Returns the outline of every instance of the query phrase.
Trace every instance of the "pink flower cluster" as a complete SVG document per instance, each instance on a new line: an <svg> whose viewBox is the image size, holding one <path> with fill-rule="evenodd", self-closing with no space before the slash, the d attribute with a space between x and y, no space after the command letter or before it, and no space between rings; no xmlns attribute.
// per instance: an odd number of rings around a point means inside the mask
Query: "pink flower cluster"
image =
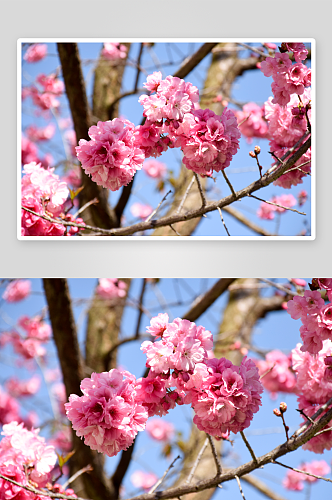
<svg viewBox="0 0 332 500"><path fill-rule="evenodd" d="M254 413L258 411L260 403L260 394L264 390L259 380L258 370L251 360L244 358L240 367L236 367L229 361L224 358L219 359L213 358L209 360L208 353L213 348L212 334L203 327L189 321L178 318L169 324L167 314L161 314L152 319L148 332L161 339L153 343L149 341L143 342L141 348L147 355L147 361L146 366L151 369L147 378L138 380L139 385L139 397L144 398L144 391L147 395L143 404L149 408L149 417L155 414L164 415L176 404L191 404L195 413L194 422L199 429L219 438L223 437L231 431L236 433L249 426ZM166 389L176 386L176 390L166 393Z"/></svg>
<svg viewBox="0 0 332 500"><path fill-rule="evenodd" d="M0 425L7 424L13 421L21 421L19 414L19 406L16 400L10 395L5 391L4 391L0 385Z"/></svg>
<svg viewBox="0 0 332 500"><path fill-rule="evenodd" d="M130 479L133 485L137 488L143 489L147 491L152 488L157 481L158 481L158 477L154 474L152 473L148 473L140 470L136 470L131 476Z"/></svg>
<svg viewBox="0 0 332 500"><path fill-rule="evenodd" d="M272 102L279 105L284 106L289 103L291 94L302 95L305 87L311 86L311 70L309 69L300 61L293 64L292 63L287 52L277 53L276 52L275 57L267 57L261 64L260 68L266 77L273 76L272 90L274 95ZM297 44L299 47L294 48L297 59L303 60L300 58L304 55L303 59L305 59L307 53L304 44Z"/></svg>
<svg viewBox="0 0 332 500"><path fill-rule="evenodd" d="M130 210L133 216L137 218L145 219L152 213L153 209L150 205L144 204L142 204L138 202L135 202L130 208Z"/></svg>
<svg viewBox="0 0 332 500"><path fill-rule="evenodd" d="M27 430L23 425L14 421L9 424L4 425L2 433L4 437L0 442L0 473L4 476L15 481L23 486L31 486L31 483L39 488L43 488L50 483L52 479L51 475L54 469L57 457L53 446L46 443L44 438L39 436L39 429L35 429ZM29 491L4 479L0 478L0 498L3 500L35 500L41 498L51 500L51 498L47 495L40 497ZM61 486L55 483L52 488L53 492L76 496L72 489L65 489Z"/></svg>
<svg viewBox="0 0 332 500"><path fill-rule="evenodd" d="M31 319L25 316L19 319L18 325L25 331L26 336L24 337L20 335L17 331L3 332L0 338L0 345L4 345L11 342L16 353L20 355L27 360L31 359L37 356L45 356L46 351L42 344L44 342L50 341L51 331L49 325L42 321L40 317L32 318Z"/></svg>
<svg viewBox="0 0 332 500"><path fill-rule="evenodd" d="M168 76L163 80L160 71L148 76L147 81L144 86L152 93L148 96L144 95L138 99L144 108L143 114L147 119L144 125L137 128L137 140L141 142L146 157L153 156L158 156L169 147L181 147L184 154L183 161L187 168L203 176L211 176L214 169L218 172L227 167L239 147L240 132L237 125L237 121L234 114L231 110L225 109L220 117L212 111L197 109L199 96L198 89L190 83L176 77Z"/></svg>
<svg viewBox="0 0 332 500"><path fill-rule="evenodd" d="M53 217L60 217L64 221L75 222L84 225L83 218L75 218L71 213L66 213L66 203L69 193L67 183L56 175L53 168L43 168L41 164L32 162L23 166L22 191L22 197L21 202L22 206L31 210L41 215L47 215ZM77 233L80 229L71 225L67 230L59 219L59 223L53 223L38 216L30 213L22 209L21 214L21 234L24 236L62 236L65 234L71 236Z"/></svg>
<svg viewBox="0 0 332 500"><path fill-rule="evenodd" d="M103 48L101 52L102 56L106 59L115 61L126 58L127 54L127 47L124 45L119 43L109 42L105 42Z"/></svg>
<svg viewBox="0 0 332 500"><path fill-rule="evenodd" d="M181 148L184 154L183 162L187 168L203 176L211 176L214 171L218 172L229 166L233 156L239 148L239 139L241 134L238 128L237 120L233 112L225 107L221 116L216 115L213 111L208 109L202 110L194 110L182 126L180 140Z"/></svg>
<svg viewBox="0 0 332 500"><path fill-rule="evenodd" d="M270 202L281 206L272 205L264 202L261 203L259 208L257 211L257 216L263 219L273 220L276 213L282 213L286 212L286 209L281 207L283 206L289 208L290 208L296 205L296 200L292 194L288 195L284 194L279 196L275 196L271 198Z"/></svg>
<svg viewBox="0 0 332 500"><path fill-rule="evenodd" d="M265 360L257 360L256 364L259 370L259 374L261 378L261 382L266 390L270 391L271 398L275 399L278 392L291 393L296 392L296 379L292 369L292 359L290 355L288 356L278 350L273 350L266 355Z"/></svg>
<svg viewBox="0 0 332 500"><path fill-rule="evenodd" d="M174 435L174 425L171 423L159 418L154 418L147 421L146 428L147 433L154 439L158 441L169 441Z"/></svg>
<svg viewBox="0 0 332 500"><path fill-rule="evenodd" d="M40 377L35 374L32 378L23 381L18 379L15 377L11 378L6 381L6 388L9 393L15 398L19 398L23 396L28 396L33 395L37 393L40 387L41 383Z"/></svg>
<svg viewBox="0 0 332 500"><path fill-rule="evenodd" d="M96 289L96 293L101 297L107 299L111 299L122 298L126 296L127 284L119 279L114 278L100 278Z"/></svg>
<svg viewBox="0 0 332 500"><path fill-rule="evenodd" d="M298 96L292 95L287 105L274 104L271 96L265 103L265 117L269 124L270 137L274 138L270 141L270 149L280 159L288 149L297 143L307 130L307 121L305 111L305 107L309 105L311 101L311 89L307 88L301 97L302 103L299 103ZM273 183L287 189L302 183L302 178L311 171L311 147L291 168L291 171L285 173ZM311 122L311 109L307 109L308 120ZM300 166L300 171L294 168Z"/></svg>
<svg viewBox="0 0 332 500"><path fill-rule="evenodd" d="M312 356L309 352L303 352L303 347L300 343L292 352L292 366L297 376L298 399L299 409L303 410L307 416L312 417L322 404L326 403L332 396L332 379L327 372L329 371L328 367L329 360L332 360L332 340L323 340L321 351ZM321 454L325 449L329 451L332 447L332 431L327 429L331 428L332 420L324 428L325 432L310 439L302 448ZM306 421L304 414L302 418Z"/></svg>
<svg viewBox="0 0 332 500"><path fill-rule="evenodd" d="M239 124L239 128L241 133L247 138L247 142L251 143L253 137L260 138L270 138L268 124L265 118L265 111L264 106L259 106L253 102L249 102L242 107L244 108L240 111L236 111L235 114Z"/></svg>
<svg viewBox="0 0 332 500"><path fill-rule="evenodd" d="M30 125L26 130L26 134L29 139L34 142L50 140L54 135L55 131L55 127L53 124L48 124L46 127L42 128L38 128L34 125Z"/></svg>
<svg viewBox="0 0 332 500"><path fill-rule="evenodd" d="M236 433L242 431L249 426L254 414L258 411L261 404L261 395L263 387L259 379L258 369L253 361L244 357L239 367L234 365L228 360L224 358L219 359L215 358L207 360L194 371L191 390L189 395L195 414L193 422L197 425L198 429L208 433L218 439L228 436L229 432Z"/></svg>
<svg viewBox="0 0 332 500"><path fill-rule="evenodd" d="M146 366L150 369L147 377L136 380L129 372L116 369L99 374L92 374L91 379L84 379L80 385L84 396L71 395L69 401L65 406L67 415L78 435L85 438L85 443L92 448L111 456L130 446L138 431L144 430L148 417L156 415L163 416L177 404L191 404L195 414L194 421L198 428L218 438L227 438L230 431L236 433L249 426L254 414L259 409L263 387L259 380L259 372L253 361L244 358L239 366L235 366L227 359L208 359L208 353L212 348L213 342L211 333L195 323L179 318L170 323L167 314L160 314L152 319L147 331L156 338L154 342L144 341L141 348L147 355ZM171 436L171 427L166 430L164 424L157 432L156 423L152 421L149 432L158 436L157 439L166 439Z"/></svg>
<svg viewBox="0 0 332 500"><path fill-rule="evenodd" d="M17 302L22 300L30 295L31 289L31 282L28 280L17 279L10 282L7 286L2 296L3 299L8 302Z"/></svg>
<svg viewBox="0 0 332 500"><path fill-rule="evenodd" d="M304 352L308 351L311 354L318 354L322 350L324 340L332 338L332 302L326 305L319 291L306 290L303 296L296 296L287 303L287 311L293 319L301 319L302 325L300 329L300 333L303 341L303 345L300 349Z"/></svg>
<svg viewBox="0 0 332 500"><path fill-rule="evenodd" d="M302 491L304 486L304 482L314 483L318 480L317 478L300 473L293 470L289 470L286 475L283 481L283 486L290 490L298 491ZM305 472L319 476L325 476L329 474L331 470L329 466L324 460L318 461L314 460L314 461L301 464L296 468Z"/></svg>
<svg viewBox="0 0 332 500"><path fill-rule="evenodd" d="M76 147L76 154L86 174L90 175L93 181L100 185L113 191L120 189L120 187L129 184L137 170L141 169L145 157L143 152L137 145L135 141L135 127L130 121L116 118L111 121L103 122L98 122L97 126L93 126L89 128L90 142L82 138L79 142L79 146Z"/></svg>
<svg viewBox="0 0 332 500"><path fill-rule="evenodd" d="M167 170L167 166L163 163L157 160L151 159L152 160L148 160L144 161L143 166L143 170L146 174L147 175L152 178L160 179L165 177Z"/></svg>
<svg viewBox="0 0 332 500"><path fill-rule="evenodd" d="M47 445L44 438L39 436L39 429L33 429L29 431L24 427L23 423L18 424L14 421L9 424L4 425L2 433L5 437L0 441L0 462L3 467L13 466L24 475L26 469L26 479L30 479L35 482L38 486L43 487L50 480L50 473L54 467L57 459L53 446Z"/></svg>
<svg viewBox="0 0 332 500"><path fill-rule="evenodd" d="M50 153L46 153L44 157L41 158L38 153L38 149L35 143L33 142L22 134L21 145L21 161L23 165L31 163L31 162L40 163L42 167L46 168L54 161Z"/></svg>
<svg viewBox="0 0 332 500"><path fill-rule="evenodd" d="M148 414L147 410L137 401L136 388L136 379L130 372L113 369L109 372L104 372L99 374L93 373L90 378L86 378L80 383L83 396L71 395L68 403L65 404L67 416L78 436L84 439L85 444L98 451L110 456L115 456L119 451L128 449L131 445L138 432L144 430Z"/></svg>
<svg viewBox="0 0 332 500"><path fill-rule="evenodd" d="M23 57L25 61L30 62L28 63L37 62L43 59L47 54L47 45L45 44L40 44L36 43L38 44L31 44L26 51Z"/></svg>
<svg viewBox="0 0 332 500"><path fill-rule="evenodd" d="M23 206L43 215L47 212L54 216L58 215L62 210L62 206L69 194L67 184L59 179L59 176L53 173L54 169L49 168L45 169L39 164L32 162L23 166L22 191L22 198L21 202ZM29 236L52 235L63 235L65 230L64 226L60 224L54 224L39 217L22 210L22 235Z"/></svg>

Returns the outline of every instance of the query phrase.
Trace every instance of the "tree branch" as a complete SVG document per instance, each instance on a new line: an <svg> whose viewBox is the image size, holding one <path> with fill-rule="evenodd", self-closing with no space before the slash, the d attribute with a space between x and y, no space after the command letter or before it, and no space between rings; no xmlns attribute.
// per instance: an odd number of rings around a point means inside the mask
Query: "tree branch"
<svg viewBox="0 0 332 500"><path fill-rule="evenodd" d="M272 463L278 458L294 451L307 442L332 419L332 408L327 413L320 418L312 427L308 429L300 436L293 436L285 443L278 446L271 451L257 458L257 464L253 460L234 469L232 469L216 477L202 480L193 485L186 484L176 487L169 488L156 494L144 494L133 497L131 500L161 500L175 498L191 493L196 493L208 489L213 488L222 483L235 479L235 476L241 477L267 464Z"/></svg>
<svg viewBox="0 0 332 500"><path fill-rule="evenodd" d="M205 294L198 297L194 302L191 307L183 316L183 318L193 322L198 318L228 289L229 285L235 281L235 278L220 278Z"/></svg>
<svg viewBox="0 0 332 500"><path fill-rule="evenodd" d="M77 140L81 139L90 140L88 134L88 130L92 123L92 118L87 99L84 80L77 43L58 43L57 46L62 69L62 73L72 116ZM81 176L84 188L79 195L80 206L84 205L94 198L97 198L99 202L97 205L91 205L84 215L84 220L91 220L94 225L104 228L116 227L114 214L112 213L108 204L108 190L97 185L81 168Z"/></svg>

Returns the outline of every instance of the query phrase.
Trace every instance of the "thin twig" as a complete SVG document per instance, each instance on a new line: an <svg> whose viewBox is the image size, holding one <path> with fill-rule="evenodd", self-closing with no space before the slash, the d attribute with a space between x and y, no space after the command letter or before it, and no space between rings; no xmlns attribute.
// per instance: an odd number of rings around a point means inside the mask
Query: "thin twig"
<svg viewBox="0 0 332 500"><path fill-rule="evenodd" d="M228 235L229 237L230 235L230 234L224 221L222 213L220 207L217 207L218 210L220 215L221 220L223 224Z"/></svg>
<svg viewBox="0 0 332 500"><path fill-rule="evenodd" d="M152 218L158 211L163 202L165 201L167 197L167 196L173 191L169 190L162 199L156 208L145 220L145 222L149 222Z"/></svg>
<svg viewBox="0 0 332 500"><path fill-rule="evenodd" d="M85 209L92 205L99 203L99 200L97 198L93 198L93 199L82 206L73 216L76 219L78 215L82 213Z"/></svg>
<svg viewBox="0 0 332 500"><path fill-rule="evenodd" d="M274 363L269 369L260 376L260 380L264 377L274 369L276 363Z"/></svg>
<svg viewBox="0 0 332 500"><path fill-rule="evenodd" d="M228 185L234 197L236 197L236 195L235 191L226 174L224 170L222 170L222 174Z"/></svg>
<svg viewBox="0 0 332 500"><path fill-rule="evenodd" d="M243 431L240 431L240 434L245 444L248 449L253 460L256 464L258 463L254 452L252 448L244 434Z"/></svg>
<svg viewBox="0 0 332 500"><path fill-rule="evenodd" d="M170 228L178 235L176 236L181 236L181 234L177 232L175 228L174 228L172 224L169 224Z"/></svg>
<svg viewBox="0 0 332 500"><path fill-rule="evenodd" d="M290 208L291 207L286 207L279 204L278 204L268 201L265 200L250 194L248 194L249 197L254 198L258 200L268 204L271 205L276 206L285 210L287 210L292 211L301 215L306 215L306 213L298 211L298 210Z"/></svg>
<svg viewBox="0 0 332 500"><path fill-rule="evenodd" d="M202 201L202 207L205 207L206 205L206 199L203 190L198 174L195 171L194 175L196 179L198 186L200 194Z"/></svg>
<svg viewBox="0 0 332 500"><path fill-rule="evenodd" d="M321 479L332 483L332 481L331 479L316 475L315 475L311 473L288 466L279 462L275 460L271 460L273 461L271 462L279 465L283 467L294 471L300 473L313 477L317 479Z"/></svg>
<svg viewBox="0 0 332 500"><path fill-rule="evenodd" d="M332 427L328 427L330 428L324 429L315 434L315 437L323 433L332 431Z"/></svg>
<svg viewBox="0 0 332 500"><path fill-rule="evenodd" d="M222 471L222 469L219 458L218 457L216 448L212 438L209 434L206 433L208 439L211 447L213 456L216 466L217 470L217 474L218 476L221 475Z"/></svg>
<svg viewBox="0 0 332 500"><path fill-rule="evenodd" d="M297 296L299 294L291 290L278 283L276 283L268 279L264 278L258 278L259 280L270 285L279 290L284 292L289 295L293 296Z"/></svg>
<svg viewBox="0 0 332 500"><path fill-rule="evenodd" d="M194 464L186 481L186 483L190 483L194 475L198 465L207 446L209 441L208 437L207 437L198 455Z"/></svg>
<svg viewBox="0 0 332 500"><path fill-rule="evenodd" d="M261 56L264 57L268 57L269 55L269 54L262 52L256 48L254 47L252 47L246 44L237 42L237 45L243 46L243 47L248 49L253 52L257 53Z"/></svg>
<svg viewBox="0 0 332 500"><path fill-rule="evenodd" d="M314 420L309 416L305 413L303 409L296 409L296 411L297 411L307 419L307 421L308 421L313 424L314 422Z"/></svg>
<svg viewBox="0 0 332 500"><path fill-rule="evenodd" d="M193 184L195 180L195 176L194 174L188 186L184 195L178 208L176 213L180 213L182 209L186 199Z"/></svg>
<svg viewBox="0 0 332 500"><path fill-rule="evenodd" d="M72 483L74 481L81 475L84 473L93 471L93 468L89 463L87 466L83 468L78 471L73 475L62 485L64 489L66 489L68 485Z"/></svg>
<svg viewBox="0 0 332 500"><path fill-rule="evenodd" d="M140 64L143 51L144 47L144 43L141 43L140 45L140 49L138 58L137 63L137 72L135 82L134 89L135 93L137 90L139 78L141 70Z"/></svg>
<svg viewBox="0 0 332 500"><path fill-rule="evenodd" d="M241 485L239 477L236 475L235 474L235 478L239 487L240 492L242 496L243 500L245 500L245 498Z"/></svg>
<svg viewBox="0 0 332 500"><path fill-rule="evenodd" d="M315 421L315 419L321 415L328 407L332 405L332 398L330 398L327 403L326 403L319 408L311 418ZM298 429L293 435L294 437L298 436L307 429L308 426L311 425L311 422L309 421L307 421L303 426ZM316 425L314 424L312 424L312 425Z"/></svg>
<svg viewBox="0 0 332 500"><path fill-rule="evenodd" d="M141 291L139 301L139 310L136 328L135 335L135 339L137 339L139 338L139 334L141 322L143 311L143 302L146 286L147 281L146 278L143 278Z"/></svg>
<svg viewBox="0 0 332 500"><path fill-rule="evenodd" d="M149 491L149 493L152 493L159 487L166 477L171 468L173 468L175 463L179 458L180 460L180 455L178 455L173 461L170 465L166 470L163 475Z"/></svg>

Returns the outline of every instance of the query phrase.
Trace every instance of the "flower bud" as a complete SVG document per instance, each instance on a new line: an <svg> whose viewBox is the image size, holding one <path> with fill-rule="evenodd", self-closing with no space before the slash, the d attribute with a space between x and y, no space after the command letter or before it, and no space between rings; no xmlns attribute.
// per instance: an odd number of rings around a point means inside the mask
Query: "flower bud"
<svg viewBox="0 0 332 500"><path fill-rule="evenodd" d="M281 411L279 409L275 408L273 411L273 412L277 417L281 417Z"/></svg>
<svg viewBox="0 0 332 500"><path fill-rule="evenodd" d="M256 145L254 149L255 154L257 155L261 152L261 148L260 147Z"/></svg>
<svg viewBox="0 0 332 500"><path fill-rule="evenodd" d="M287 410L287 404L285 402L281 402L279 408L282 413L286 412Z"/></svg>
<svg viewBox="0 0 332 500"><path fill-rule="evenodd" d="M249 154L250 157L255 158L256 156L256 154L252 151L250 151Z"/></svg>

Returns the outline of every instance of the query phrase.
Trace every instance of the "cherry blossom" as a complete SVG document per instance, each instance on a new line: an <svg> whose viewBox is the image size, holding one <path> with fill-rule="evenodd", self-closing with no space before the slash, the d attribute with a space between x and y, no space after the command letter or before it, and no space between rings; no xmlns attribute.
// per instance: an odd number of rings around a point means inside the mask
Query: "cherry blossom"
<svg viewBox="0 0 332 500"><path fill-rule="evenodd" d="M36 43L38 44L31 44L26 51L23 57L25 61L30 62L28 63L37 62L43 59L47 54L47 44L40 44Z"/></svg>
<svg viewBox="0 0 332 500"><path fill-rule="evenodd" d="M113 278L100 278L96 289L96 293L101 297L107 299L122 298L126 296L127 284L120 280Z"/></svg>
<svg viewBox="0 0 332 500"><path fill-rule="evenodd" d="M19 280L14 280L9 283L6 288L2 296L2 298L8 302L17 302L22 300L30 295L31 289L31 282L28 280L23 280L17 279Z"/></svg>

